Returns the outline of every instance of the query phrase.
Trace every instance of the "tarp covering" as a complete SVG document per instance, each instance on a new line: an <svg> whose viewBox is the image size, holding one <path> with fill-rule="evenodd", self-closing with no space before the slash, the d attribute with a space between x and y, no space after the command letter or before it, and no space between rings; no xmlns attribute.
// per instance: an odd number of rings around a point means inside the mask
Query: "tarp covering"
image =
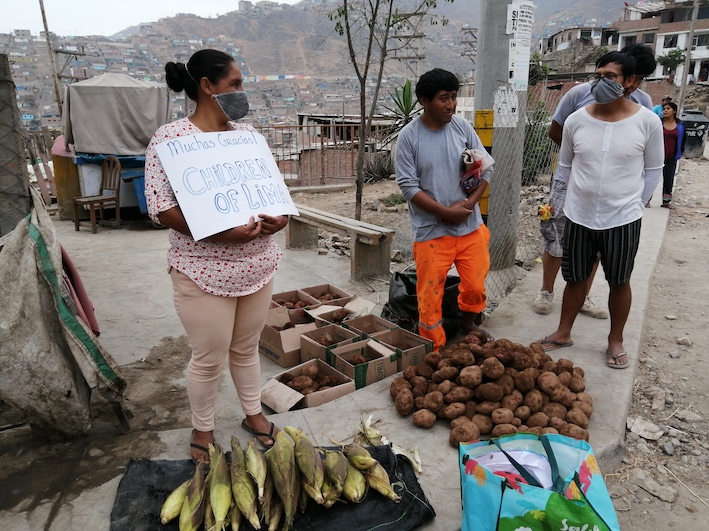
<svg viewBox="0 0 709 531"><path fill-rule="evenodd" d="M172 104L168 87L164 84L139 80L125 74L107 73L96 77L67 86L63 110L63 130L67 144L73 144L76 152L95 153L118 155L144 155L147 146L153 134L158 128L171 120Z"/></svg>
<svg viewBox="0 0 709 531"><path fill-rule="evenodd" d="M33 210L14 230L0 239L0 368L0 399L23 412L31 425L66 436L76 436L87 432L90 427L90 392L94 387L108 401L119 402L126 385L114 360L99 344L90 327L79 319L62 271L61 247L56 238L53 225L38 193L32 188Z"/></svg>

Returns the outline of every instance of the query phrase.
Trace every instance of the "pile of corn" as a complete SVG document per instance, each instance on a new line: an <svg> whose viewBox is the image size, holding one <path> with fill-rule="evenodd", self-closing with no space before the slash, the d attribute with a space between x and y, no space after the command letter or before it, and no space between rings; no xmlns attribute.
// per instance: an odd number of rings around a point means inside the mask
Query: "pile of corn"
<svg viewBox="0 0 709 531"><path fill-rule="evenodd" d="M207 531L222 531L229 526L238 531L242 519L246 519L256 530L265 529L275 531L281 523L284 530L291 529L297 509L304 513L310 500L329 508L338 501L358 503L363 501L370 487L396 502L401 500L393 489L387 471L361 445L346 446L342 451L316 448L301 429L287 426L276 435L273 447L264 453L260 452L252 438L244 451L236 437L231 438L232 462L228 463L219 445L215 443L209 445L210 466L205 478L206 464L199 462L193 476L170 494L162 506L161 523L166 524L179 516L179 530L184 531L196 531L203 528Z"/></svg>

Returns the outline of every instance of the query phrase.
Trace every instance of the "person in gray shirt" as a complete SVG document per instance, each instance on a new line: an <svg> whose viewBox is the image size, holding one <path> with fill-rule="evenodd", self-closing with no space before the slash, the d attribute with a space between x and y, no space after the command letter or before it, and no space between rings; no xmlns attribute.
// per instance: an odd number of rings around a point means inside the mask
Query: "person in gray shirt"
<svg viewBox="0 0 709 531"><path fill-rule="evenodd" d="M488 340L492 339L488 333L477 326L481 321L481 314L486 306L485 281L490 265L488 248L490 232L483 223L478 203L492 175L492 168L482 172L473 189L466 190L460 182L465 170L461 154L469 148L485 153L485 149L470 123L455 115L459 82L451 72L436 68L422 75L416 86L416 96L423 109L423 113L403 128L398 137L395 161L397 182L408 202L414 240L413 249L416 267L419 320L418 326L420 335L433 341L436 352L447 343L443 327L442 304L445 281L451 267L454 263L460 276L458 305L462 313L461 328L464 333L474 332Z"/></svg>

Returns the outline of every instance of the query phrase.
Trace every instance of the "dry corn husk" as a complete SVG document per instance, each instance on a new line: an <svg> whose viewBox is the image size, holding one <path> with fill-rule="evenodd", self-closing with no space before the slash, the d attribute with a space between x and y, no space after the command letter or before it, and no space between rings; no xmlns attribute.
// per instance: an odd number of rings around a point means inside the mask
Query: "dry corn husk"
<svg viewBox="0 0 709 531"><path fill-rule="evenodd" d="M322 493L322 487L324 479L324 473L322 459L319 452L301 429L290 426L285 426L284 430L292 437L295 442L295 459L302 476L302 488L307 494L319 504L324 504L324 499Z"/></svg>
<svg viewBox="0 0 709 531"><path fill-rule="evenodd" d="M232 504L230 510L230 520L231 526L233 531L238 531L242 520L243 516L240 510L235 505L232 499Z"/></svg>
<svg viewBox="0 0 709 531"><path fill-rule="evenodd" d="M180 531L197 531L202 527L205 510L205 504L206 484L204 471L205 467L204 461L199 461L195 469L193 477L188 486L180 514L179 523L179 527Z"/></svg>
<svg viewBox="0 0 709 531"><path fill-rule="evenodd" d="M337 489L330 481L330 479L326 476L323 486L322 491L324 499L324 507L329 508L338 500L342 492L341 489Z"/></svg>
<svg viewBox="0 0 709 531"><path fill-rule="evenodd" d="M284 510L283 505L280 500L274 500L272 507L271 514L269 520L267 521L268 525L268 531L276 531L281 520L282 519Z"/></svg>
<svg viewBox="0 0 709 531"><path fill-rule="evenodd" d="M357 503L361 502L365 497L367 489L367 483L365 478L361 471L348 462L348 473L343 488L343 492L342 492L346 499L352 502Z"/></svg>
<svg viewBox="0 0 709 531"><path fill-rule="evenodd" d="M299 489L296 484L297 476L296 477L297 470L293 445L284 431L279 431L275 437L274 445L265 453L267 460L269 470L273 479L274 486L284 506L284 529L290 529L292 526L299 494Z"/></svg>
<svg viewBox="0 0 709 531"><path fill-rule="evenodd" d="M363 473L370 487L398 503L402 499L394 491L391 485L389 476L385 469L378 463Z"/></svg>
<svg viewBox="0 0 709 531"><path fill-rule="evenodd" d="M266 459L263 453L257 448L255 439L250 439L245 452L246 466L247 470L253 479L257 487L257 493L260 504L262 503L264 494L264 488L267 472L267 466Z"/></svg>
<svg viewBox="0 0 709 531"><path fill-rule="evenodd" d="M216 442L209 445L210 466L209 495L209 500L214 519L213 525L207 526L205 520L205 525L208 530L223 531L226 527L228 523L227 516L232 499L232 491L230 473L228 464L220 446Z"/></svg>
<svg viewBox="0 0 709 531"><path fill-rule="evenodd" d="M344 454L340 451L326 450L324 463L323 465L326 476L334 487L341 492L347 475L347 465L348 461Z"/></svg>
<svg viewBox="0 0 709 531"><path fill-rule="evenodd" d="M264 495L262 500L260 500L260 507L261 519L265 522L269 522L272 509L273 496L274 488L272 475L267 468L267 472L264 485Z"/></svg>
<svg viewBox="0 0 709 531"><path fill-rule="evenodd" d="M379 462L372 457L370 453L363 447L358 445L351 445L344 448L344 452L351 464L359 470L363 471L367 470Z"/></svg>
<svg viewBox="0 0 709 531"><path fill-rule="evenodd" d="M182 506L183 505L186 493L190 480L186 480L169 494L162 506L160 516L162 525L165 525L180 515Z"/></svg>
<svg viewBox="0 0 709 531"><path fill-rule="evenodd" d="M256 530L260 530L260 524L257 509L257 493L256 486L247 471L244 452L237 438L232 436L231 441L232 454L231 469L231 486L234 500L238 509L242 514Z"/></svg>

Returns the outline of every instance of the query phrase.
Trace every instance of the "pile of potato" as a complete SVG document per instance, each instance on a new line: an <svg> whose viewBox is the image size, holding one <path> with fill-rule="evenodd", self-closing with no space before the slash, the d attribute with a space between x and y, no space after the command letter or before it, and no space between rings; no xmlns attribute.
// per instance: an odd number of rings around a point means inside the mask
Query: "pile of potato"
<svg viewBox="0 0 709 531"><path fill-rule="evenodd" d="M427 355L421 365L408 367L391 383L390 392L400 415L407 416L413 413L413 422L418 427L431 428L437 420L449 421L451 428L449 442L455 448L459 443L520 432L530 432L538 434L556 433L588 441L587 427L593 411L593 399L585 391L584 370L567 359L552 360L539 343L532 343L528 348L504 338L487 343L483 337L474 333L463 338L454 345Z"/></svg>
<svg viewBox="0 0 709 531"><path fill-rule="evenodd" d="M341 384L336 376L326 375L318 371L317 365L305 365L297 376L286 372L279 379L279 381L304 395L306 395L316 391L328 389Z"/></svg>
<svg viewBox="0 0 709 531"><path fill-rule="evenodd" d="M306 301L301 300L296 297L289 301L280 298L274 300L275 303L288 309L295 309L304 308L313 304Z"/></svg>

